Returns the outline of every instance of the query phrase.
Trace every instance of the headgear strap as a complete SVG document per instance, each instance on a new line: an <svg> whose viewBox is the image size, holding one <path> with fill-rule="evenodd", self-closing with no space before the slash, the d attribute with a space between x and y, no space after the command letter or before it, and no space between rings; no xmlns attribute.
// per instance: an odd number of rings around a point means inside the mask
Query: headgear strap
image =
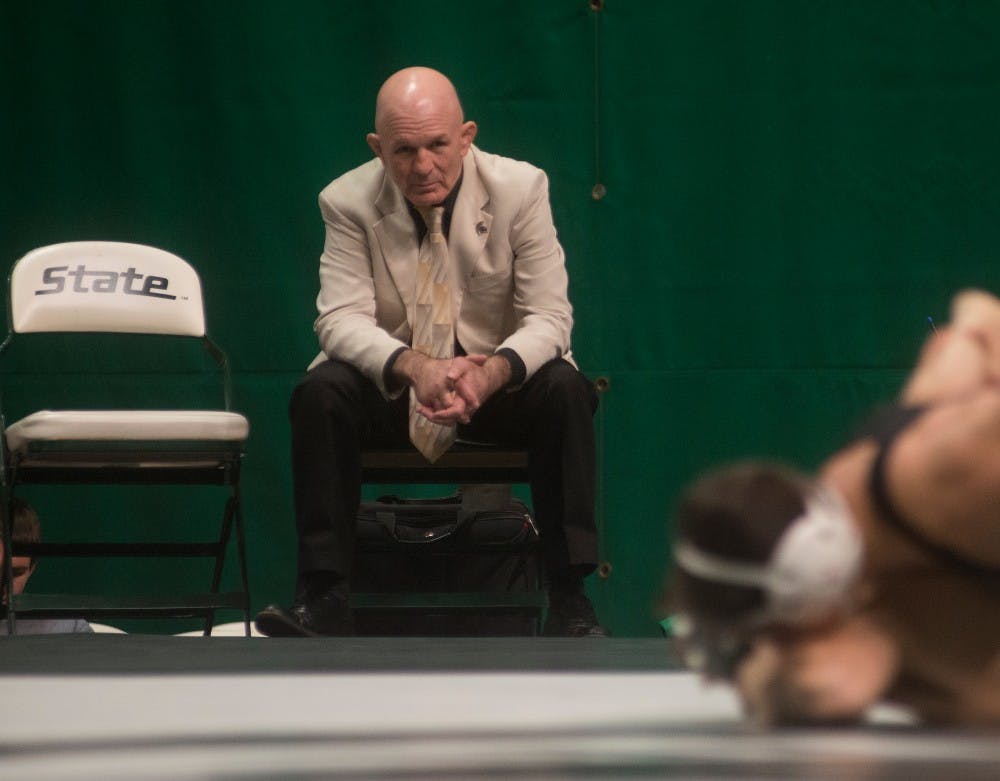
<svg viewBox="0 0 1000 781"><path fill-rule="evenodd" d="M787 623L804 623L824 614L843 601L860 570L863 556L862 539L846 505L833 489L819 487L806 498L805 512L791 522L780 538L770 559L764 566L706 553L684 539L676 545L675 558L682 570L697 577L722 584L761 588L765 593L765 608L752 619L752 623L778 622Z"/></svg>

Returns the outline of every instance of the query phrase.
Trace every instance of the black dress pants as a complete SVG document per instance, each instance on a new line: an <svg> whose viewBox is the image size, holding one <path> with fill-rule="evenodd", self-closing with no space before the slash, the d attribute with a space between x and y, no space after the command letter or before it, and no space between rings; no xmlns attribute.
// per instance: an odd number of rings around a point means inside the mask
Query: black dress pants
<svg viewBox="0 0 1000 781"><path fill-rule="evenodd" d="M292 436L292 462L298 546L297 599L318 574L327 583L335 583L346 597L349 588L355 536L355 519L361 492L361 450L372 447L397 446L408 444L408 392L388 402L372 382L348 363L329 359L311 370L293 392L289 408ZM515 392L498 391L475 414L469 424L457 427L459 437L528 449L531 492L545 568L551 584L565 577L568 571L584 576L595 568L598 550L594 512L595 450L593 418L598 398L591 382L564 359L555 359L545 364Z"/></svg>

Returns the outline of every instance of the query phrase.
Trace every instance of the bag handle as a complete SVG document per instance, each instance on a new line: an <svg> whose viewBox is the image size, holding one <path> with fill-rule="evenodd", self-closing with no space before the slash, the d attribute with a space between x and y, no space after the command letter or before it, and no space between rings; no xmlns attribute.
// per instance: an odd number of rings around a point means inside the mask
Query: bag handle
<svg viewBox="0 0 1000 781"><path fill-rule="evenodd" d="M397 521L398 515L391 505L385 508L380 508L375 511L375 520L387 531L391 538L402 544L426 544L436 542L452 535L459 530L474 513L465 512L460 507L456 507L455 519L454 523L446 523L427 527L427 535L421 539L405 538L399 533Z"/></svg>

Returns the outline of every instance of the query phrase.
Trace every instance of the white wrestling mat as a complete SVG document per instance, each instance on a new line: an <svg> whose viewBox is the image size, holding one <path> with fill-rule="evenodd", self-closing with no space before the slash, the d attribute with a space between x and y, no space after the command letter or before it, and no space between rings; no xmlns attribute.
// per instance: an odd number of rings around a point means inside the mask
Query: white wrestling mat
<svg viewBox="0 0 1000 781"><path fill-rule="evenodd" d="M0 687L7 710L0 739L0 778L23 781L76 779L154 781L375 779L630 778L738 779L1000 779L1000 746L993 735L918 729L885 710L872 726L846 730L754 732L742 725L735 700L725 688L707 688L689 674L672 670L663 640L553 640L537 638L455 639L358 638L321 640L80 636L0 639Z"/></svg>

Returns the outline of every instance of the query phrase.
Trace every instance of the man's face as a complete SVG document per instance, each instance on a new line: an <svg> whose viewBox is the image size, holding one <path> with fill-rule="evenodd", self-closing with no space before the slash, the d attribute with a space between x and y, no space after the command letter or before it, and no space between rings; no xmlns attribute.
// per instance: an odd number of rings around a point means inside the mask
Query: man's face
<svg viewBox="0 0 1000 781"><path fill-rule="evenodd" d="M33 565L30 557L22 556L12 556L13 582L13 591L16 596L23 593L27 582L33 571ZM7 596L5 590L2 595L2 600L3 604L7 604ZM3 546L0 544L0 557L3 557Z"/></svg>
<svg viewBox="0 0 1000 781"><path fill-rule="evenodd" d="M382 160L392 179L411 203L418 207L428 207L442 202L457 182L462 171L463 161L475 136L477 126L472 122L463 122L455 112L438 110L434 105L418 106L414 109L397 112L387 117L377 133L368 135L368 144Z"/></svg>

